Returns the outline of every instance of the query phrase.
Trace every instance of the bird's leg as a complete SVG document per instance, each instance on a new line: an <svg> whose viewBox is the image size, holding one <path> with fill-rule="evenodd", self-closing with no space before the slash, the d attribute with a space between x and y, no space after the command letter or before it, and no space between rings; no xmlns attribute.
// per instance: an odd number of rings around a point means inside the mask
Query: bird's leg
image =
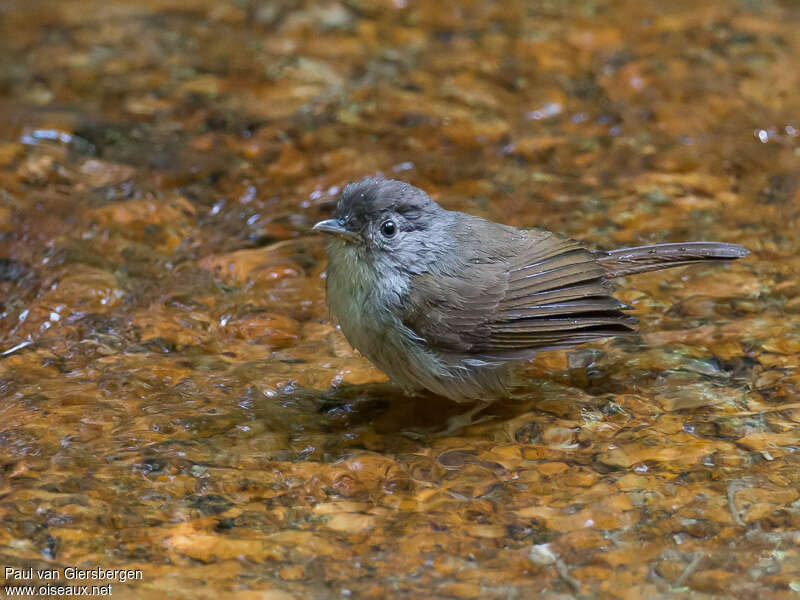
<svg viewBox="0 0 800 600"><path fill-rule="evenodd" d="M488 401L477 401L475 405L468 411L449 418L445 428L439 431L429 429L421 430L406 430L401 433L409 438L417 440L445 437L449 436L468 426L483 422L489 420L494 417L488 415L473 421L473 417L488 407L492 403Z"/></svg>
<svg viewBox="0 0 800 600"><path fill-rule="evenodd" d="M437 437L449 436L466 427L480 423L491 419L491 416L486 415L476 420L472 420L475 416L490 406L491 402L483 400L484 401L477 401L473 407L469 411L449 418L446 429L441 432L437 433Z"/></svg>

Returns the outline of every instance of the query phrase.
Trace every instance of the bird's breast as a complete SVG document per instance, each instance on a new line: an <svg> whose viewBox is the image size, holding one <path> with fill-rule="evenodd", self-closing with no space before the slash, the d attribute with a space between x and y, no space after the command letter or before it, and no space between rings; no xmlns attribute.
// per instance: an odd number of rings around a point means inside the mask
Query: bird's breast
<svg viewBox="0 0 800 600"><path fill-rule="evenodd" d="M371 258L363 256L359 248L345 246L330 250L326 284L328 305L349 343L374 362L381 362L382 355L398 342L398 336L402 336L402 326L398 317L403 298L407 296L408 278L386 266L376 266Z"/></svg>

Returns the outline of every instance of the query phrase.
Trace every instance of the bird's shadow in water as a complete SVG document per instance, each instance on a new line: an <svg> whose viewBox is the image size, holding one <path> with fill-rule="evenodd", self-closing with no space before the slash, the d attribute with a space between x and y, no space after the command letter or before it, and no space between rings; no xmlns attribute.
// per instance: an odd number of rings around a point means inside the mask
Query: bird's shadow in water
<svg viewBox="0 0 800 600"><path fill-rule="evenodd" d="M439 431L445 428L449 419L471 409L471 404L459 404L441 396L426 392L407 394L400 388L390 383L371 383L358 385L347 384L323 391L306 388L296 388L285 392L277 398L287 423L293 421L296 427L300 422L305 433L315 429L318 433L358 436L368 433L383 436L415 432L422 435Z"/></svg>
<svg viewBox="0 0 800 600"><path fill-rule="evenodd" d="M444 397L424 391L410 395L391 383L372 383L357 385L344 385L324 391L302 388L293 390L281 396L281 404L288 409L291 405L305 413L304 431L314 428L321 433L357 437L369 433L380 436L393 436L398 435L418 439L459 433L461 429L453 430L452 424L481 403L458 403ZM464 425L486 421L502 421L513 418L533 407L536 401L535 394L524 397L517 396L495 401L476 413L472 419L466 419Z"/></svg>
<svg viewBox="0 0 800 600"><path fill-rule="evenodd" d="M327 416L327 425L333 430L364 429L369 428L378 435L390 435L407 432L430 432L442 428L450 417L464 411L464 407L446 398L424 391L412 394L405 393L402 389L391 383L344 385L328 391L322 395L318 411Z"/></svg>
<svg viewBox="0 0 800 600"><path fill-rule="evenodd" d="M295 388L282 393L279 399L282 408L291 410L283 416L291 422L294 429L301 422L303 431L327 434L336 434L355 440L367 434L374 436L404 436L418 439L450 435L464 435L464 427L453 428L452 424L476 407L476 403L459 403L426 391L409 394L390 382L385 383L345 384L324 391L306 388ZM515 419L528 412L553 413L553 400L558 398L559 414L564 412L564 405L575 404L571 408L579 414L581 408L596 404L598 408L607 402L606 397L620 391L617 384L608 378L609 370L615 366L593 356L593 360L565 370L556 370L544 377L540 373L534 374L521 369L515 387L508 397L492 402L461 424L465 425L487 421L496 425Z"/></svg>

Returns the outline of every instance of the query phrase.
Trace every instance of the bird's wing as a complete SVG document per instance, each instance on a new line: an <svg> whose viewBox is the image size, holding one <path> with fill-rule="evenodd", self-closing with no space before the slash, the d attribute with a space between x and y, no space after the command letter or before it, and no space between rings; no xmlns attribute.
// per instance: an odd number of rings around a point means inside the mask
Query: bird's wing
<svg viewBox="0 0 800 600"><path fill-rule="evenodd" d="M606 279L606 270L597 260L597 254L573 240L565 239L543 230L518 230L472 217L466 224L462 223L453 232L458 260L412 278L404 324L434 347L451 353L511 359L523 357L545 348L567 347L608 336L631 333L636 321L620 311L625 305L611 296L611 288ZM486 241L482 246L474 244L475 236ZM464 248L474 249L465 255ZM469 235L473 243L466 243Z"/></svg>

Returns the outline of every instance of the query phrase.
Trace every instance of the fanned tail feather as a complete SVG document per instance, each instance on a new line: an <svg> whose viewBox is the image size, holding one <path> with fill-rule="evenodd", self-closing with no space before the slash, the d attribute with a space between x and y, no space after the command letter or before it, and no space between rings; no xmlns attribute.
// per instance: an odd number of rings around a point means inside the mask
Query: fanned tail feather
<svg viewBox="0 0 800 600"><path fill-rule="evenodd" d="M598 261L606 270L606 277L610 279L627 275L657 270L701 262L732 260L746 256L750 252L741 245L717 242L689 242L685 243L667 243L631 248L625 248L601 253L598 257Z"/></svg>

